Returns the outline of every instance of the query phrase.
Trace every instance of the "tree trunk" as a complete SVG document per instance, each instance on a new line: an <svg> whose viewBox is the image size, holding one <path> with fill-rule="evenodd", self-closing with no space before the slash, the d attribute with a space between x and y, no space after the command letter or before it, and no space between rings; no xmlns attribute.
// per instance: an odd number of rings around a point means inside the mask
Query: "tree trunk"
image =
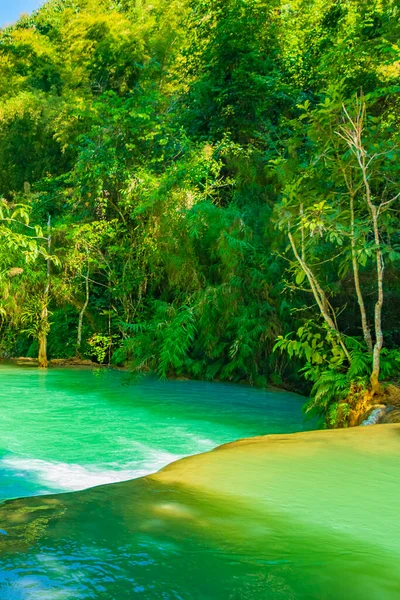
<svg viewBox="0 0 400 600"><path fill-rule="evenodd" d="M379 228L379 210L374 203L369 181L370 177L368 170L372 160L367 161L367 153L362 142L363 127L366 111L365 101L361 101L358 105L358 109L356 117L352 119L344 106L344 112L350 124L350 127L342 127L342 132L339 134L346 142L356 158L361 172L365 199L372 221L375 245L376 269L378 296L375 306L374 320L375 338L375 343L373 347L373 365L370 379L372 395L380 390L379 378L380 370L380 357L383 344L382 319L382 310L384 297L383 292L383 279L384 267Z"/></svg>
<svg viewBox="0 0 400 600"><path fill-rule="evenodd" d="M47 261L47 281L44 294L43 307L41 314L41 318L40 329L38 337L39 350L38 353L38 368L48 368L47 349L47 337L49 328L48 317L48 307L50 287L51 267L50 259L48 255ZM49 214L48 221L48 235L47 239L48 253L50 256L51 248L51 218Z"/></svg>
<svg viewBox="0 0 400 600"><path fill-rule="evenodd" d="M47 349L47 341L48 319L48 313L47 306L45 306L42 311L41 316L42 323L41 324L41 330L38 337L39 350L38 353L38 368L48 368Z"/></svg>
<svg viewBox="0 0 400 600"><path fill-rule="evenodd" d="M329 327L336 332L338 341L350 365L351 363L351 357L349 352L343 341L342 337L333 318L331 316L329 309L329 303L324 291L319 284L314 274L303 258L299 255L293 236L289 230L288 236L296 259L303 270L308 280L315 299L320 310L322 316Z"/></svg>
<svg viewBox="0 0 400 600"><path fill-rule="evenodd" d="M77 339L76 354L79 355L79 351L81 346L82 334L83 318L89 302L89 265L88 263L87 272L85 279L85 288L86 292L85 301L79 314L78 326Z"/></svg>
<svg viewBox="0 0 400 600"><path fill-rule="evenodd" d="M372 200L372 196L368 178L367 167L365 158L366 154L361 142L361 132L359 140L359 152L357 156L362 173L365 190L366 201L371 215L373 227L375 245L376 267L378 294L378 298L375 307L374 321L375 337L375 342L373 350L373 366L370 381L373 395L380 390L379 378L380 370L380 356L383 345L382 318L381 317L384 297L383 294L383 281L384 265L380 239L378 217L379 219L378 210Z"/></svg>
<svg viewBox="0 0 400 600"><path fill-rule="evenodd" d="M383 345L382 319L381 318L383 302L383 273L384 269L382 251L381 252L378 224L377 210L375 206L371 204L375 240L376 248L377 281L378 285L378 298L375 307L375 343L373 351L373 367L370 381L373 393L379 392L380 388L379 380L380 366L380 356Z"/></svg>
<svg viewBox="0 0 400 600"><path fill-rule="evenodd" d="M354 210L354 196L352 192L350 192L350 202L351 224L351 246L352 256L353 274L357 298L360 310L363 334L365 342L370 353L373 351L373 346L371 334L367 319L365 306L360 284L358 263L356 253L355 227Z"/></svg>

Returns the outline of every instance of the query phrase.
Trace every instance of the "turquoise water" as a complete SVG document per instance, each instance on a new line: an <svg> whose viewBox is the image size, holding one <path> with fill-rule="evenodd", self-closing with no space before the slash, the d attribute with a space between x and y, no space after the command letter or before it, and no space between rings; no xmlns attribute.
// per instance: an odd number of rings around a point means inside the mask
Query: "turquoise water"
<svg viewBox="0 0 400 600"><path fill-rule="evenodd" d="M242 386L184 381L162 382L149 378L136 385L130 384L127 374L103 369L52 369L45 371L34 368L0 365L0 499L6 499L55 492L73 491L108 483L136 478L153 472L181 457L209 450L221 444L243 437L266 433L298 431L304 427L301 409L303 397L278 391L264 391Z"/></svg>
<svg viewBox="0 0 400 600"><path fill-rule="evenodd" d="M2 431L1 438L0 487L2 499L43 494L0 503L0 600L397 600L400 596L400 524L398 512L400 493L400 426L378 425L339 431L315 431L286 435L304 428L298 396L237 386L191 382L161 382L149 379L136 386L124 385L125 375L116 372L83 370L48 370L0 366ZM181 456L200 452L240 437L282 431L283 435L244 441L173 463L158 474L139 478Z"/></svg>
<svg viewBox="0 0 400 600"><path fill-rule="evenodd" d="M398 518L400 429L377 431L374 425L370 431L362 427L363 439L357 440L350 435L332 440L328 432L313 432L304 440L284 435L282 440L268 442L258 449L250 443L236 449L231 447L181 461L158 475L55 496L44 496L8 502L0 506L0 598L4 600L397 600L400 590L400 527Z"/></svg>

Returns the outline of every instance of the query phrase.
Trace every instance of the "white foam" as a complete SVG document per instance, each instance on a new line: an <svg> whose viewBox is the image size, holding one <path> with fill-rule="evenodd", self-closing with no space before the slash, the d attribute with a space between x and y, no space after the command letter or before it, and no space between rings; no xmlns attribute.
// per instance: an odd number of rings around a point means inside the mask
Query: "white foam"
<svg viewBox="0 0 400 600"><path fill-rule="evenodd" d="M373 410L372 410L370 414L367 418L362 421L361 426L366 426L376 424L378 423L380 418L385 414L385 408L379 407Z"/></svg>
<svg viewBox="0 0 400 600"><path fill-rule="evenodd" d="M38 483L46 488L43 492L56 491L76 491L100 485L133 479L147 475L156 471L173 461L182 457L165 452L155 452L152 457L138 468L137 464L128 465L123 468L110 468L99 466L89 466L37 459L22 458L13 456L3 458L0 462L0 466L13 470L16 476L23 476Z"/></svg>
<svg viewBox="0 0 400 600"><path fill-rule="evenodd" d="M182 442L186 440L186 444L181 444L187 451L179 454L156 448L136 440L130 440L127 446L127 454L135 459L134 461L91 464L68 463L59 461L47 460L10 455L0 460L0 468L4 468L12 471L14 477L22 477L42 487L37 493L42 494L63 491L77 491L101 485L134 479L154 473L171 463L190 454L207 451L217 446L218 442L186 432L176 432Z"/></svg>

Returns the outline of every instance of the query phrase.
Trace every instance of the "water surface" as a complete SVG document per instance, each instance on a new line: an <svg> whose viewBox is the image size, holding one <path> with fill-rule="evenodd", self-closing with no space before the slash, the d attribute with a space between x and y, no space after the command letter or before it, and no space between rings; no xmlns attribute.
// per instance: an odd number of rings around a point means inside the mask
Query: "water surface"
<svg viewBox="0 0 400 600"><path fill-rule="evenodd" d="M305 428L300 410L302 399L296 395L229 385L192 382L160 382L149 378L136 386L124 385L124 374L106 371L56 369L45 372L34 369L0 366L1 459L0 464L1 499L34 496L0 503L0 599L7 600L397 600L400 596L400 518L400 425L374 425L350 430L291 433ZM204 451L231 440L263 433L280 434L249 439L175 462L156 474L137 479L180 457ZM58 491L69 492L57 495L35 495Z"/></svg>
<svg viewBox="0 0 400 600"><path fill-rule="evenodd" d="M219 445L243 437L265 433L298 431L304 428L301 408L303 397L278 391L264 391L244 386L185 381L160 381L148 378L135 385L130 384L126 374L102 369L50 369L46 371L31 367L0 365L0 500L44 493L78 490L101 484L136 478L155 471L180 457L206 451Z"/></svg>
<svg viewBox="0 0 400 600"><path fill-rule="evenodd" d="M175 463L157 475L132 481L113 484L74 493L12 501L0 506L0 520L4 529L0 539L0 597L5 600L157 600L394 600L400 597L400 522L398 518L400 426L376 425L347 431L313 432L247 441Z"/></svg>

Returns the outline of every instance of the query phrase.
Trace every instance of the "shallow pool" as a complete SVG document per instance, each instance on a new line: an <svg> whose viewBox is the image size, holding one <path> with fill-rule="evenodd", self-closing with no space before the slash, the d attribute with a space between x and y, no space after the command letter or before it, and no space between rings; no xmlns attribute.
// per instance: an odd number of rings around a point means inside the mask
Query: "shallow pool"
<svg viewBox="0 0 400 600"><path fill-rule="evenodd" d="M277 391L265 391L244 386L186 381L164 381L148 378L133 386L127 374L105 369L59 369L39 370L33 367L21 367L0 364L0 500L46 493L78 490L102 484L135 478L151 473L181 457L209 450L221 444L243 437L266 433L299 431L306 427L301 410L304 399L298 395Z"/></svg>

